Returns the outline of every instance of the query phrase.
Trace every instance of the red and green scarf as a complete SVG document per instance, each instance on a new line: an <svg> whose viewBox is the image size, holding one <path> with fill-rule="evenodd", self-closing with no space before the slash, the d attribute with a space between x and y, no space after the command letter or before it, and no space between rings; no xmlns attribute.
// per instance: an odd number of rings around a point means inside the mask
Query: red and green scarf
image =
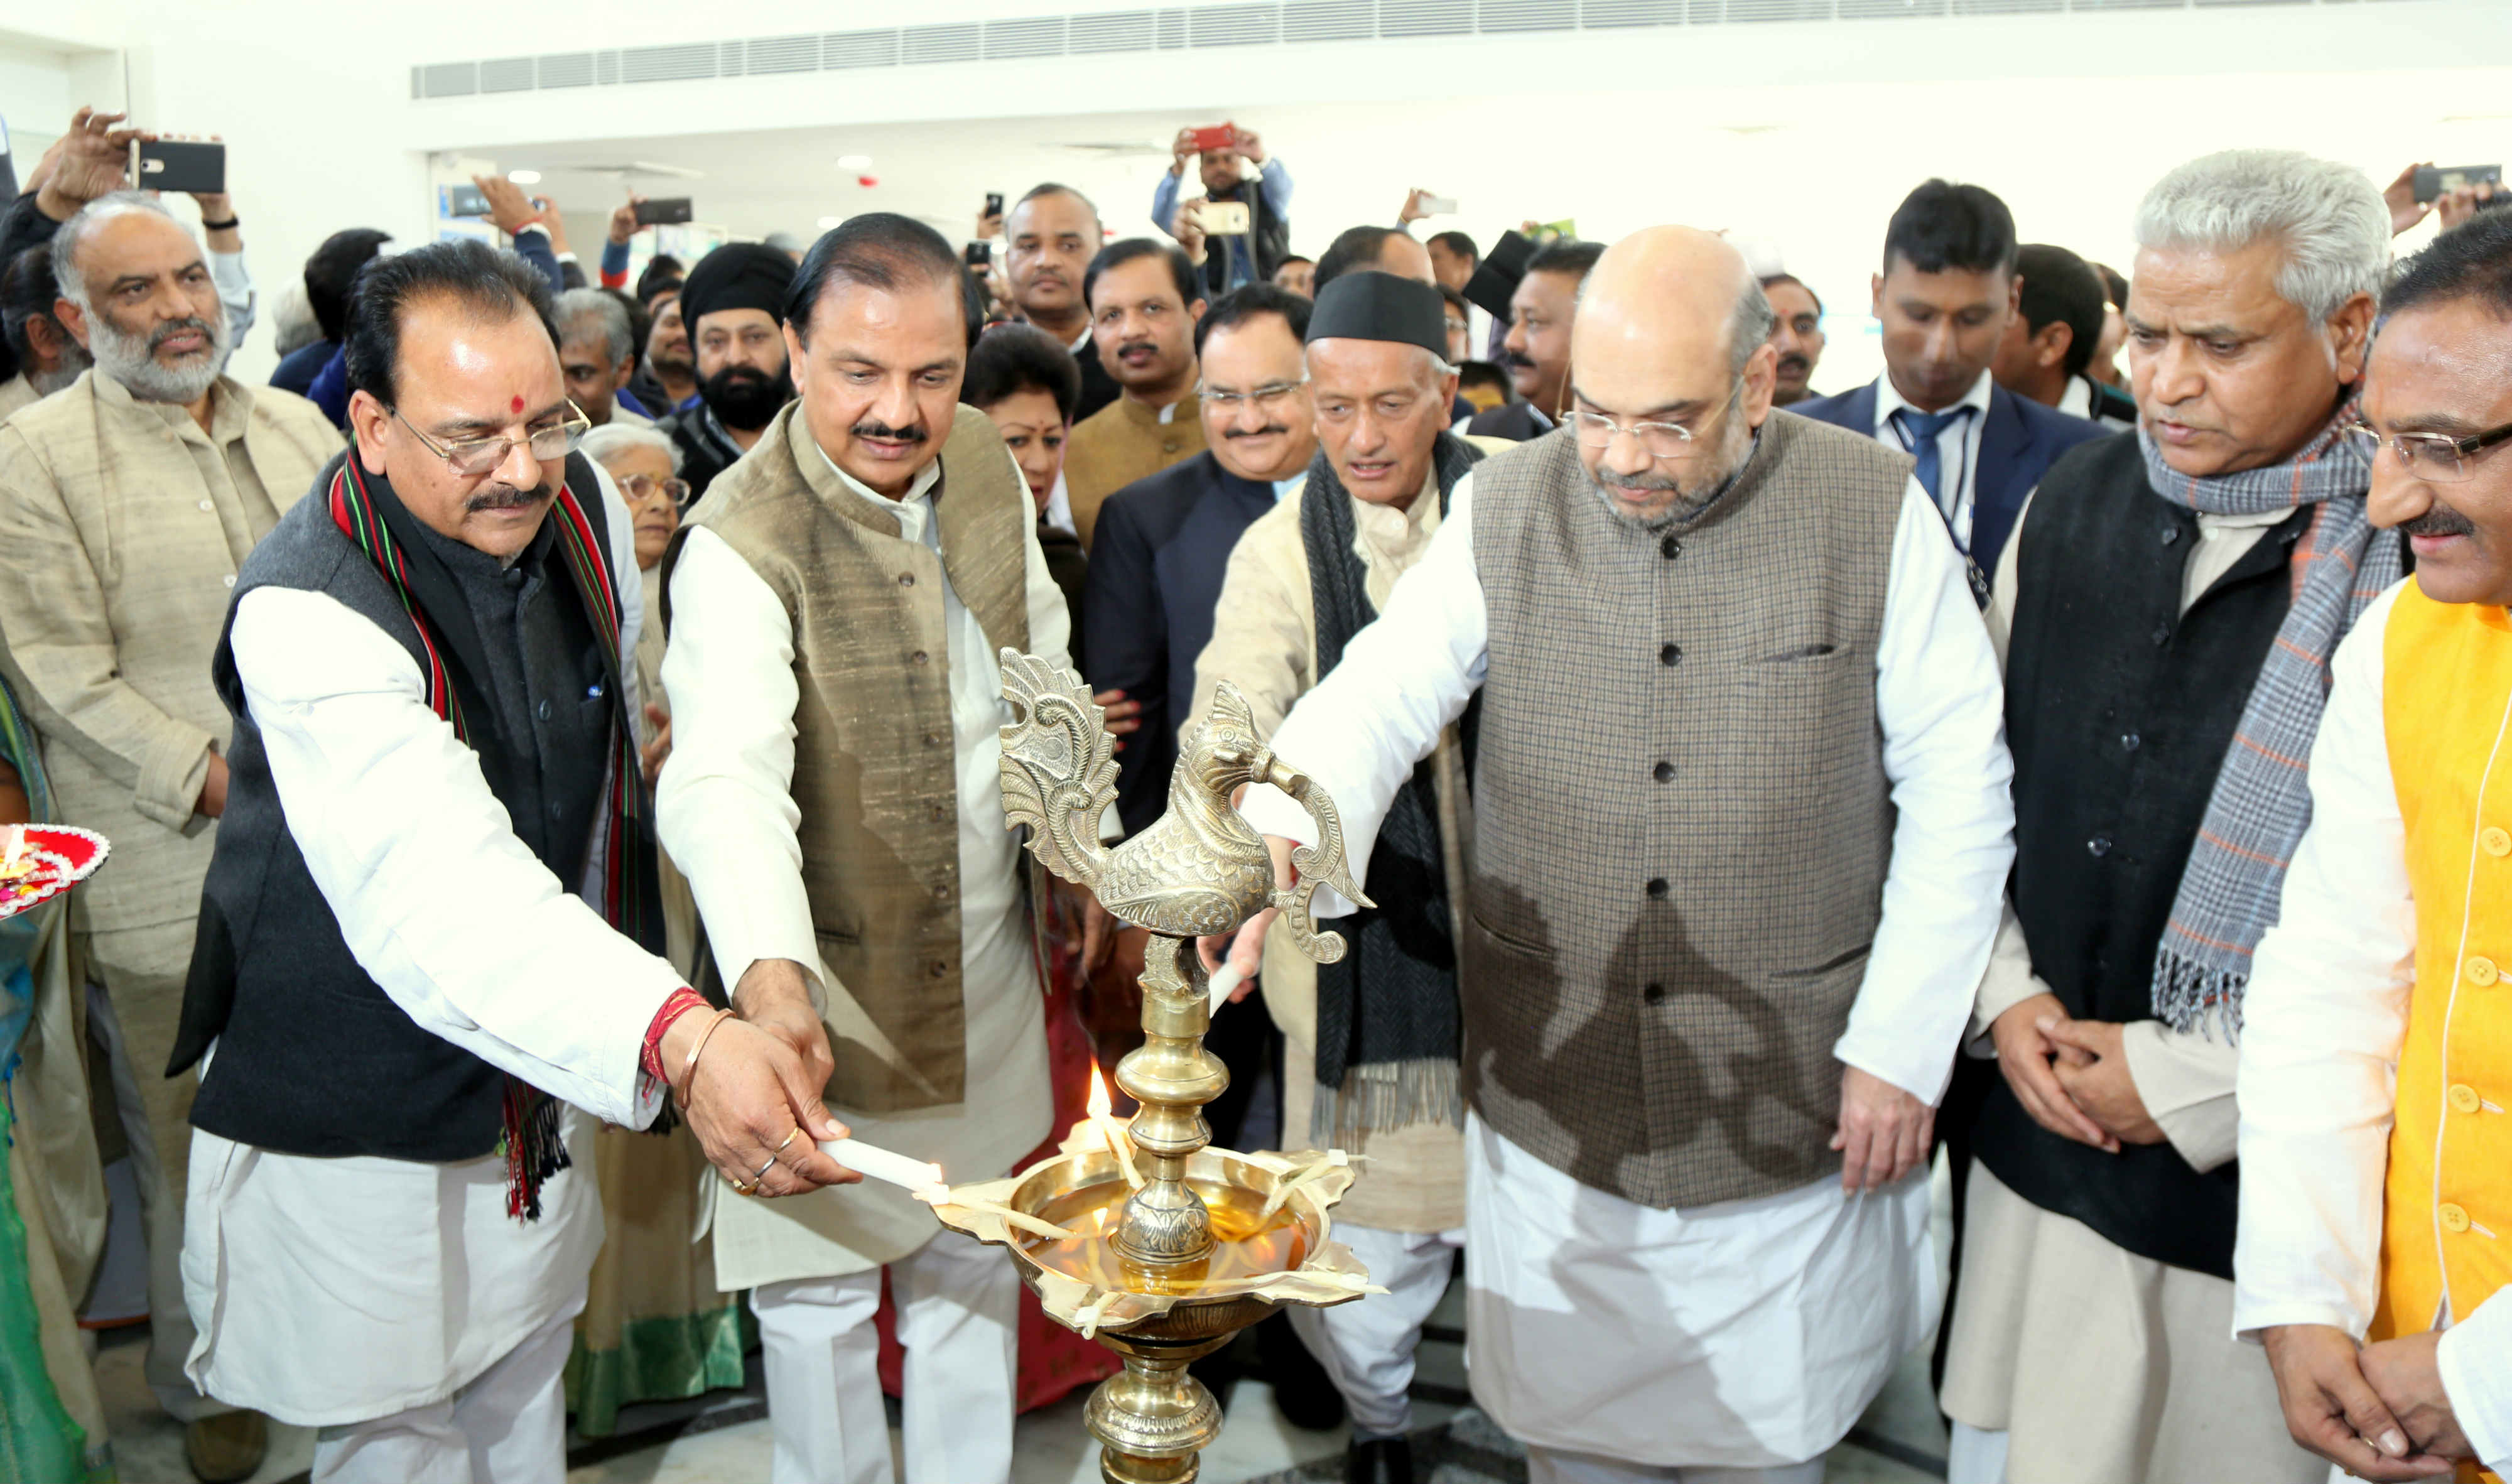
<svg viewBox="0 0 2512 1484"><path fill-rule="evenodd" d="M333 522L369 559L393 588L417 636L428 704L465 745L480 753L470 718L489 712L480 641L452 574L426 542L413 519L383 478L366 472L352 449L330 482L328 497ZM600 908L610 926L649 949L660 948L659 890L646 822L642 771L625 691L614 684L614 749L607 769L607 807L592 858L601 879ZM590 463L574 454L548 517L588 621L607 654L624 669L619 644L625 609L601 527L586 512L601 509ZM559 1104L541 1090L508 1076L501 1146L509 1170L509 1216L536 1221L542 1181L570 1164L559 1129ZM483 755L484 770L495 777L503 762Z"/></svg>

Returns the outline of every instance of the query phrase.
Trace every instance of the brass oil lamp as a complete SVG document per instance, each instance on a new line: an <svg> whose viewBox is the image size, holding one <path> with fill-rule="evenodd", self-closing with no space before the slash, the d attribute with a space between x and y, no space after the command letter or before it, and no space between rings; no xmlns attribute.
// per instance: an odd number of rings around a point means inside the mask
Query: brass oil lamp
<svg viewBox="0 0 2512 1484"><path fill-rule="evenodd" d="M1186 1368L1283 1304L1330 1306L1372 1293L1364 1268L1331 1236L1330 1211L1355 1176L1340 1151L1247 1154L1213 1149L1201 1109L1228 1086L1229 1073L1201 1044L1215 1006L1195 940L1233 932L1266 907L1279 907L1292 942L1314 960L1332 963L1346 952L1340 935L1315 931L1311 899L1321 884L1367 904L1346 872L1339 817L1323 790L1271 754L1241 694L1224 682L1208 717L1187 741L1170 780L1168 812L1112 852L1099 844L1099 819L1116 795L1117 767L1101 711L1078 676L1008 648L1001 652L1004 693L1017 719L1001 732L1006 816L1031 830L1030 848L1050 871L1092 889L1110 914L1152 934L1140 982L1145 1043L1119 1062L1116 1082L1141 1105L1128 1129L1102 1115L1078 1123L1056 1155L1017 1176L938 1193L933 1208L944 1225L1005 1248L1049 1316L1119 1353L1125 1368L1094 1390L1084 1412L1109 1484L1188 1484L1222 1428L1219 1404ZM1319 844L1293 852L1300 884L1276 892L1266 844L1229 803L1235 789L1270 782L1299 801L1320 826Z"/></svg>

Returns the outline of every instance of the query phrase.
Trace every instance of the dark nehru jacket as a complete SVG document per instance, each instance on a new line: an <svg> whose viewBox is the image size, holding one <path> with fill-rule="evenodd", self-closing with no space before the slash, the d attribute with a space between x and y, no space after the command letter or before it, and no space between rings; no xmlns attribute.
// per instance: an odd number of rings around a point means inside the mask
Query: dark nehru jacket
<svg viewBox="0 0 2512 1484"><path fill-rule="evenodd" d="M440 1163L478 1158L495 1150L502 1132L506 1077L495 1067L417 1025L356 961L296 843L224 634L213 660L214 682L234 717L228 801L208 878L172 1072L193 1064L215 1037L217 1047L192 1110L193 1125L234 1142L307 1156L373 1155ZM481 680L491 716L473 720L473 741L490 788L510 815L516 837L564 883L580 880L601 813L620 680L615 652L597 639L546 522L521 558L503 570L491 556L426 530L463 594L491 672ZM328 490L338 456L244 564L234 599L267 585L327 594L393 637L425 671L419 633L375 566L333 522ZM594 550L608 552L603 501L582 454L570 456L568 479L595 531ZM446 881L446 911L459 911L460 881Z"/></svg>
<svg viewBox="0 0 2512 1484"><path fill-rule="evenodd" d="M2182 614L2183 569L2201 535L2195 516L2152 491L2136 437L2122 434L2074 449L2047 471L2021 530L2007 684L2007 732L2016 766L2017 851L2012 892L2035 972L2075 1017L2117 1023L2150 1020L2155 955L2214 786L2255 681L2290 606L2290 556L2314 508L2306 505L2267 533ZM1975 1153L2010 1189L2041 1208L2076 1219L2126 1251L2230 1279L2238 1181L2234 1163L2201 1174L2169 1143L2103 1152L2049 1134L2027 1115L2002 1078L1993 1078L1975 1132Z"/></svg>

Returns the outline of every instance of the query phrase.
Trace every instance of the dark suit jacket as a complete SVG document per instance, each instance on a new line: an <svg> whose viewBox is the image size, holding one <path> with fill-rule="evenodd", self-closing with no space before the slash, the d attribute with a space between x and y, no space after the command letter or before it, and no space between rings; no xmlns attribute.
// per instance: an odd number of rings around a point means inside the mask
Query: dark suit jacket
<svg viewBox="0 0 2512 1484"><path fill-rule="evenodd" d="M2078 444L2105 435L2110 430L1993 387L1979 446L1969 556L1982 574L1994 572L2000 552L2025 498L2058 456ZM1871 382L1847 393L1802 402L1785 410L1838 426L1866 437L1875 437L1876 386Z"/></svg>
<svg viewBox="0 0 2512 1484"><path fill-rule="evenodd" d="M1077 424L1119 399L1120 388L1104 367L1097 351L1094 336L1076 357L1081 375L1081 396L1073 421Z"/></svg>
<svg viewBox="0 0 2512 1484"><path fill-rule="evenodd" d="M1082 612L1084 673L1094 692L1117 687L1142 703L1141 724L1119 755L1119 810L1128 836L1155 822L1166 807L1166 786L1177 755L1177 731L1193 702L1197 660L1211 635L1231 551L1245 528L1276 505L1273 488L1229 474L1207 450L1119 489L1102 505L1095 527Z"/></svg>
<svg viewBox="0 0 2512 1484"><path fill-rule="evenodd" d="M1531 403L1514 402L1477 413L1468 422L1468 434L1495 437L1517 442L1527 442L1542 436L1550 429L1539 416Z"/></svg>

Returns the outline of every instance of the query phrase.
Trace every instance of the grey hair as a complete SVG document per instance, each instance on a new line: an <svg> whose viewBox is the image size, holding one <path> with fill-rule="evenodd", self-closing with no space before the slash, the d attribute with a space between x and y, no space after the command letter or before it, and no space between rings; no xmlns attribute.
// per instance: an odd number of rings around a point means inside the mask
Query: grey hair
<svg viewBox="0 0 2512 1484"><path fill-rule="evenodd" d="M2253 148L2224 151L2192 160L2171 171L2148 191L2136 214L2135 236L2139 248L2235 252L2271 238L2284 248L2274 291L2317 324L2324 324L2357 294L2378 294L2389 270L2391 226L2388 211L2372 181L2355 168L2294 151Z"/></svg>
<svg viewBox="0 0 2512 1484"><path fill-rule="evenodd" d="M1731 316L1729 352L1731 377L1740 377L1753 355L1769 338L1777 323L1776 313L1758 280L1747 273Z"/></svg>
<svg viewBox="0 0 2512 1484"><path fill-rule="evenodd" d="M580 446L580 450L589 458L607 465L610 455L640 448L655 449L667 455L672 473L676 476L682 472L683 456L680 449L673 439L653 427L625 424L615 420L589 430Z"/></svg>
<svg viewBox="0 0 2512 1484"><path fill-rule="evenodd" d="M631 327L624 305L601 291L590 287L569 290L557 295L553 303L553 319L559 328L562 343L572 334L576 327L587 321L596 321L606 348L606 366L614 370L631 352Z"/></svg>
<svg viewBox="0 0 2512 1484"><path fill-rule="evenodd" d="M121 190L92 199L57 229L50 243L52 266L58 293L84 314L93 312L84 279L76 265L78 244L95 224L118 216L139 213L153 214L172 221L176 219L155 198L137 191Z"/></svg>

